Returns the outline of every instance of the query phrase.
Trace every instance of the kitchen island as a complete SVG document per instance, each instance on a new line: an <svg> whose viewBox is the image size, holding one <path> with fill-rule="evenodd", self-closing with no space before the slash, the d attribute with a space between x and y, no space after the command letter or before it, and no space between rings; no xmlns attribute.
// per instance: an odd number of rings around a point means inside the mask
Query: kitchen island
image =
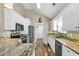
<svg viewBox="0 0 79 59"><path fill-rule="evenodd" d="M32 55L33 43L21 43L20 40L22 39L18 38L1 38L0 41L0 55L3 56L25 56Z"/></svg>

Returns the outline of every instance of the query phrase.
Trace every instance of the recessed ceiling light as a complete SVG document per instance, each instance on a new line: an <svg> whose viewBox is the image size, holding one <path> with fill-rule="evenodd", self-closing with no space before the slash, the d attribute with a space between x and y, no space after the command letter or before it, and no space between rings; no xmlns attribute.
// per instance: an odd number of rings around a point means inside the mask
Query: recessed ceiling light
<svg viewBox="0 0 79 59"><path fill-rule="evenodd" d="M41 9L40 3L38 3L36 4L38 9Z"/></svg>
<svg viewBox="0 0 79 59"><path fill-rule="evenodd" d="M56 3L52 3L52 5L56 5Z"/></svg>

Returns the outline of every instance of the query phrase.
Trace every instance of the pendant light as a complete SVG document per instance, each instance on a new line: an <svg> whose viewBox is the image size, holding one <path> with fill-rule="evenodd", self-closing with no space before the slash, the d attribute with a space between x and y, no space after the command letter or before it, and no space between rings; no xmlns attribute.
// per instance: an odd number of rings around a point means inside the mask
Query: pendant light
<svg viewBox="0 0 79 59"><path fill-rule="evenodd" d="M40 23L42 23L41 16L38 21Z"/></svg>

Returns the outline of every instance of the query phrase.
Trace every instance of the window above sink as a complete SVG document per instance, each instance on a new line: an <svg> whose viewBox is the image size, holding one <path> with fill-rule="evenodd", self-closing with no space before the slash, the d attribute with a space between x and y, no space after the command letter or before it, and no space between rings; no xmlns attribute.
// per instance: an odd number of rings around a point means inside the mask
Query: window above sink
<svg viewBox="0 0 79 59"><path fill-rule="evenodd" d="M53 26L54 27L53 30L61 33L67 33L67 31L63 31L62 28L63 24L62 20L63 22L62 16L56 19L54 19L53 23L54 21Z"/></svg>

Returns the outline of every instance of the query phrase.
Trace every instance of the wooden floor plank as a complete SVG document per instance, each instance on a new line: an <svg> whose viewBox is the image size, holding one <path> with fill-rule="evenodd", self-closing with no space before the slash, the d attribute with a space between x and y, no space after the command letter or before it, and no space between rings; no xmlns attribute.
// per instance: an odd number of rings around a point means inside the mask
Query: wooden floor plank
<svg viewBox="0 0 79 59"><path fill-rule="evenodd" d="M54 54L51 48L50 47L43 44L43 39L37 39L36 43L35 56L53 56Z"/></svg>

